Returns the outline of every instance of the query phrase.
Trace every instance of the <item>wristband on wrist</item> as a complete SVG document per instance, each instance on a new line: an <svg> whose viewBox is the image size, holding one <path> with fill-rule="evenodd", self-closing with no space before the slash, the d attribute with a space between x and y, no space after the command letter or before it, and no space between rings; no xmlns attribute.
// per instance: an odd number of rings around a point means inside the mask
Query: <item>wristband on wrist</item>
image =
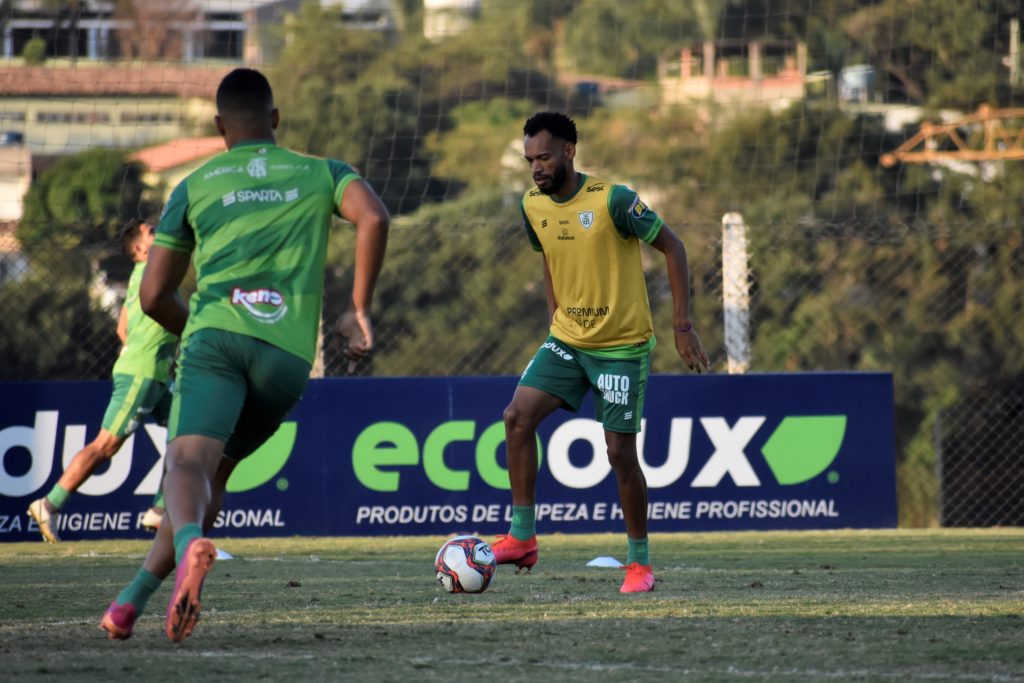
<svg viewBox="0 0 1024 683"><path fill-rule="evenodd" d="M693 328L692 322L689 322L684 325L680 326L675 326L673 330L677 333L686 333L690 332Z"/></svg>

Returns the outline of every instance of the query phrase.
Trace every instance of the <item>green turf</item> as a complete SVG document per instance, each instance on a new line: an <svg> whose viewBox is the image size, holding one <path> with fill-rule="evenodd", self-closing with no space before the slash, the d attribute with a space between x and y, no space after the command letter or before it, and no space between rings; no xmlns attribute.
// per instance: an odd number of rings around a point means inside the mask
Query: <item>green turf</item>
<svg viewBox="0 0 1024 683"><path fill-rule="evenodd" d="M659 587L652 595L619 595L622 571L583 566L597 555L625 556L623 535L541 536L540 562L531 575L516 576L510 567L501 567L490 589L482 595L448 595L433 582L432 560L442 538L218 540L237 559L219 562L205 585L203 618L192 637L178 646L162 636L162 618L170 586L160 589L129 642L109 642L96 626L104 607L136 570L148 545L142 542L90 542L0 545L0 680L216 680L505 681L973 681L1024 682L1024 530L1001 530L706 534L657 534L650 544Z"/></svg>

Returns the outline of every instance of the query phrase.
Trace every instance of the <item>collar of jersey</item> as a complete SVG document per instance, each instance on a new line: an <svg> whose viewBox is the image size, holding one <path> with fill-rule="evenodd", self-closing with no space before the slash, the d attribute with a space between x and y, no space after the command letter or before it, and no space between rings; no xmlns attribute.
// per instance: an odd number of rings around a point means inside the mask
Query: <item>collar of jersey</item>
<svg viewBox="0 0 1024 683"><path fill-rule="evenodd" d="M549 198L557 204L564 204L569 202L576 197L585 185L588 177L587 174L580 172L580 182L578 186L572 194L563 200L558 200L553 195Z"/></svg>
<svg viewBox="0 0 1024 683"><path fill-rule="evenodd" d="M233 151L237 149L242 147L259 146L276 146L275 142L271 140L247 140L242 142L236 143L234 147L232 147L230 151Z"/></svg>

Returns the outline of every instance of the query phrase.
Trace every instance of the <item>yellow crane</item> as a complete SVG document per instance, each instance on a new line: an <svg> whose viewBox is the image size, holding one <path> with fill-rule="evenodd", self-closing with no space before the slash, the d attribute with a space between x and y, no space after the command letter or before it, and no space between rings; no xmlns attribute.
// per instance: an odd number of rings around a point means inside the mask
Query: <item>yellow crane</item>
<svg viewBox="0 0 1024 683"><path fill-rule="evenodd" d="M1024 127L1020 126L1024 118L1024 108L995 109L987 105L981 105L976 112L958 121L942 124L925 122L920 125L918 132L893 151L882 155L880 159L881 165L888 168L898 163L930 163L948 161L994 161L1024 159ZM971 133L965 140L964 131Z"/></svg>

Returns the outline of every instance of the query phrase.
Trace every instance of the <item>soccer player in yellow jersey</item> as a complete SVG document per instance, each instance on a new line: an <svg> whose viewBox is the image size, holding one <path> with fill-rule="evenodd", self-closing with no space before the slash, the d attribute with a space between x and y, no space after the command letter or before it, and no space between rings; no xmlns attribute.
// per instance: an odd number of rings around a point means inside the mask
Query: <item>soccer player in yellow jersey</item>
<svg viewBox="0 0 1024 683"><path fill-rule="evenodd" d="M536 186L523 197L522 210L526 231L534 249L542 253L551 332L525 370L504 416L513 513L509 534L499 536L493 545L496 561L528 570L538 561L535 528L535 493L538 464L535 431L541 421L560 407L576 412L588 390L595 394L596 417L604 427L608 458L616 477L628 538L626 574L621 593L653 591L655 580L649 559L647 533L647 489L636 447L654 338L652 319L642 268L639 243L641 239L664 254L674 305L674 343L679 354L690 369L701 373L711 366L691 319L688 266L684 244L631 189L574 170L577 134L574 122L562 113L540 112L528 119L524 127L524 154Z"/></svg>

